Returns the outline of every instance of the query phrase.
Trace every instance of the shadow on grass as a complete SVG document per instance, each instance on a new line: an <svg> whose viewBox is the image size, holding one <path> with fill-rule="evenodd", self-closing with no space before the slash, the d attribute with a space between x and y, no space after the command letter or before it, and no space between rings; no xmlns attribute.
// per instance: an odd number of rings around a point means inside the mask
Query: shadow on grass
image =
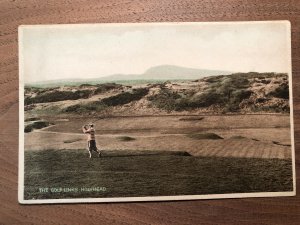
<svg viewBox="0 0 300 225"><path fill-rule="evenodd" d="M141 151L135 150L137 151L131 150L114 150L116 151L111 150L109 151L102 151L102 157L132 157L151 156L191 156L191 154L185 151L158 151L150 150L152 151L142 150Z"/></svg>
<svg viewBox="0 0 300 225"><path fill-rule="evenodd" d="M160 196L193 195L236 193L271 192L292 191L292 160L244 158L193 157L182 151L175 152L169 151L127 151L123 150L115 151L104 151L104 157L88 159L87 150L47 150L43 151L25 151L25 183L24 193L25 199L43 199L76 198L125 197ZM78 190L76 191L55 191L41 192L39 188L47 188L55 190ZM105 188L98 191L79 191L87 189L98 190L100 186Z"/></svg>

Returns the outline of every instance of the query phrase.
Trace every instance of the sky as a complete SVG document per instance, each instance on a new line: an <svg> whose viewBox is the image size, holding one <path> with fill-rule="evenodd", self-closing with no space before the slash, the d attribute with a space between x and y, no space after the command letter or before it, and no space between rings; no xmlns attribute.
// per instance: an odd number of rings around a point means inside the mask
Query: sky
<svg viewBox="0 0 300 225"><path fill-rule="evenodd" d="M21 70L25 83L62 79L74 79L97 78L114 74L141 74L151 67L165 64L193 68L219 70L238 72L289 72L290 62L290 44L289 23L285 21L259 22L255 23L243 22L230 23L226 22L218 23L185 23L111 24L51 25L35 25L21 26L19 31Z"/></svg>

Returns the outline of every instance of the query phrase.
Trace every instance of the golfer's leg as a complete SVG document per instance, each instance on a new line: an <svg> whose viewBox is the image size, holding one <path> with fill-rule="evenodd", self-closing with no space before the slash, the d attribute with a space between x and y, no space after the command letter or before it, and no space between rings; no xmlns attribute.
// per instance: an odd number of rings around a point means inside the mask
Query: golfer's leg
<svg viewBox="0 0 300 225"><path fill-rule="evenodd" d="M98 157L101 157L101 150L99 150L95 145L94 147L94 151L98 153Z"/></svg>
<svg viewBox="0 0 300 225"><path fill-rule="evenodd" d="M96 150L98 154L98 157L101 157L101 150L99 150L96 146Z"/></svg>
<svg viewBox="0 0 300 225"><path fill-rule="evenodd" d="M88 140L87 149L89 153L89 158L93 157L92 156L92 154L90 148L90 144Z"/></svg>

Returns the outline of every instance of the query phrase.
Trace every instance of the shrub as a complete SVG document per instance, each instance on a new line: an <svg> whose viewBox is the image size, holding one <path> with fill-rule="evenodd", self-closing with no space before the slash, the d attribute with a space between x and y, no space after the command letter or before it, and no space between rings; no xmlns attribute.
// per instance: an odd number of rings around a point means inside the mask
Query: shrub
<svg viewBox="0 0 300 225"><path fill-rule="evenodd" d="M181 96L177 93L173 92L167 89L161 89L158 94L154 95L148 97L148 99L155 107L169 111L175 110L179 110L178 106L177 108L179 102L175 100L177 100L181 98Z"/></svg>
<svg viewBox="0 0 300 225"><path fill-rule="evenodd" d="M289 87L287 83L284 83L282 84L273 91L268 94L269 96L273 96L278 98L289 99Z"/></svg>
<svg viewBox="0 0 300 225"><path fill-rule="evenodd" d="M225 102L224 95L221 94L212 89L210 89L202 94L191 98L190 102L189 107L193 108L204 107L208 107L214 104L217 104Z"/></svg>
<svg viewBox="0 0 300 225"><path fill-rule="evenodd" d="M231 96L228 100L226 106L226 110L231 112L239 110L239 104L245 99L249 98L251 96L252 92L253 91L247 90L242 90L244 89L240 90L232 91Z"/></svg>
<svg viewBox="0 0 300 225"><path fill-rule="evenodd" d="M101 102L107 106L113 106L122 105L135 101L139 100L149 93L149 89L145 88L139 88L137 89L133 89L132 92L125 92L106 98L102 99Z"/></svg>

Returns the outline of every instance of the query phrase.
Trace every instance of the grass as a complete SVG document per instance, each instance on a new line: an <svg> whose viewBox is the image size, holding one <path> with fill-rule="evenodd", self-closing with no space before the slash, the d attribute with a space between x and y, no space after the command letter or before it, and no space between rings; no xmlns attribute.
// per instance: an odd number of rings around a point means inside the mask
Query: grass
<svg viewBox="0 0 300 225"><path fill-rule="evenodd" d="M137 140L135 138L127 136L121 136L116 138L118 139L118 140L127 142L128 141L132 141Z"/></svg>
<svg viewBox="0 0 300 225"><path fill-rule="evenodd" d="M185 135L187 136L187 137L199 140L204 139L209 139L213 140L224 139L218 135L214 133L192 133L190 134Z"/></svg>
<svg viewBox="0 0 300 225"><path fill-rule="evenodd" d="M154 151L105 151L102 158L96 158L88 159L88 153L84 150L47 150L43 151L25 151L25 199L49 199L66 198L99 197L130 197L178 195L194 195L236 193L269 192L292 191L292 164L290 160L268 159L233 158L197 157L190 156L182 152ZM74 192L39 192L39 188L80 188L83 187L91 188L106 187L106 191Z"/></svg>

